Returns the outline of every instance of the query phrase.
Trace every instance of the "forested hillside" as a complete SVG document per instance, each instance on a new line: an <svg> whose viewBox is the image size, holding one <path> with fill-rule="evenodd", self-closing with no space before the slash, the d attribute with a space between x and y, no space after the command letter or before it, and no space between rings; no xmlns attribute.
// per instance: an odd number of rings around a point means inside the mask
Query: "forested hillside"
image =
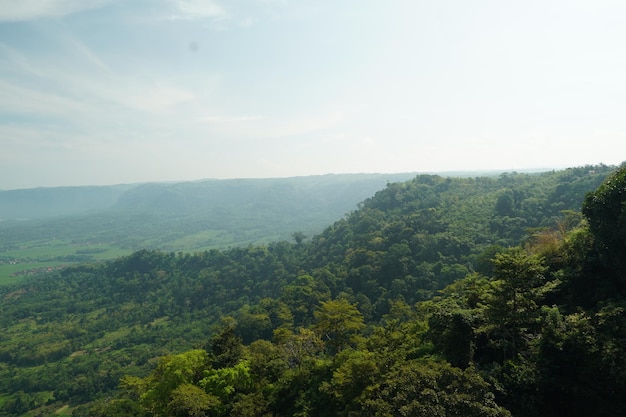
<svg viewBox="0 0 626 417"><path fill-rule="evenodd" d="M111 262L78 265L0 289L0 415L62 413L80 416L460 416L614 416L625 414L626 346L626 267L623 256L626 239L626 170L599 166L536 174L504 174L496 178L447 178L422 174L408 182L392 183L312 239L185 254L143 250Z"/></svg>
<svg viewBox="0 0 626 417"><path fill-rule="evenodd" d="M291 235L311 236L322 231L329 224L356 208L356 204L384 187L387 182L402 181L412 178L414 174L345 174L273 179L206 180L194 182L142 184L94 187L66 187L0 191L0 286L7 281L16 281L33 272L75 263L115 258L142 249L157 249L167 251L194 251L291 239Z"/></svg>

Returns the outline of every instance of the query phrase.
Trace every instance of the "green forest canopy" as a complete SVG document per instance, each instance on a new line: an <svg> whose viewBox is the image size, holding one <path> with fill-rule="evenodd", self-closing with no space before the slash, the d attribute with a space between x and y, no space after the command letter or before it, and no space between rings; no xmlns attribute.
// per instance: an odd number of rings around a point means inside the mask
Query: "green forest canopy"
<svg viewBox="0 0 626 417"><path fill-rule="evenodd" d="M429 415L499 416L622 415L625 409L625 286L623 261L614 255L625 238L626 176L622 167L609 175L609 167L586 167L535 175L508 174L495 178L447 178L423 175L404 183L389 184L358 209L307 242L284 242L192 254L142 251L109 263L78 265L1 290L0 387L3 415L52 412L67 404L75 415L121 416L202 415L346 416Z"/></svg>

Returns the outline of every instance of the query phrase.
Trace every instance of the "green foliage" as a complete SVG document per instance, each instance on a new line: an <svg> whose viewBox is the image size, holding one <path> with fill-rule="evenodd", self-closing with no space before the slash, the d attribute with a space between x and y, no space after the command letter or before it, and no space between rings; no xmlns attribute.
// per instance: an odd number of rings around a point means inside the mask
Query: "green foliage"
<svg viewBox="0 0 626 417"><path fill-rule="evenodd" d="M232 320L224 320L222 327L217 333L213 335L210 341L211 357L211 362L214 368L220 368L234 366L240 360L243 355L243 346L240 338L237 337L235 333L235 322Z"/></svg>
<svg viewBox="0 0 626 417"><path fill-rule="evenodd" d="M606 416L621 415L626 408L626 401L623 395L626 390L626 350L624 346L626 339L626 305L623 301L620 305L607 305L594 314L578 313L563 316L555 312L548 318L544 335L539 344L539 367L540 379L539 384L547 410L545 415L557 415L584 416L589 415Z"/></svg>
<svg viewBox="0 0 626 417"><path fill-rule="evenodd" d="M183 384L175 389L171 394L171 399L167 406L167 411L169 416L182 417L203 417L209 415L211 411L219 407L220 403L219 399L214 395L208 394L200 388L190 384Z"/></svg>
<svg viewBox="0 0 626 417"><path fill-rule="evenodd" d="M618 246L612 249L620 249L624 243L624 236L626 224L625 206L626 198L626 166L614 172L597 190L595 190L587 195L583 204L582 210L589 222L592 232L605 247L614 246Z"/></svg>
<svg viewBox="0 0 626 417"><path fill-rule="evenodd" d="M498 406L488 384L471 368L461 370L444 363L429 361L411 361L397 365L382 382L375 385L362 401L363 405L358 415L365 416L465 416L482 416L505 417L511 415L508 411Z"/></svg>
<svg viewBox="0 0 626 417"><path fill-rule="evenodd" d="M96 409L98 414L104 417L143 417L148 414L135 402L125 399L118 399L107 402L103 409ZM73 417L76 413L72 413Z"/></svg>
<svg viewBox="0 0 626 417"><path fill-rule="evenodd" d="M324 390L332 395L336 399L338 404L345 405L348 409L353 407L353 403L361 401L364 393L372 385L379 381L382 373L377 362L377 355L373 352L365 350L347 350L335 359L339 364L337 368L333 371L332 379L324 386ZM349 410L342 410L345 413Z"/></svg>
<svg viewBox="0 0 626 417"><path fill-rule="evenodd" d="M300 366L317 358L324 349L324 343L319 336L312 330L303 328L299 328L297 333L281 334L277 334L277 338L281 345L284 352L285 359L287 363L291 368Z"/></svg>
<svg viewBox="0 0 626 417"><path fill-rule="evenodd" d="M492 272L491 257L505 248L520 244L533 228L555 228L564 210L579 210L585 194L601 183L609 171L608 166L576 168L564 171L530 175L512 173L495 178L445 178L428 175L421 175L405 183L391 184L363 203L361 209L347 216L312 239L307 260L312 267L322 264L336 277L342 279L352 291L364 295L372 306L372 318L379 319L387 313L387 299L401 297L409 304L429 299L441 288L473 270L490 276ZM498 199L507 199L507 208L496 208ZM361 308L366 304L359 300Z"/></svg>
<svg viewBox="0 0 626 417"><path fill-rule="evenodd" d="M498 254L494 259L494 290L486 312L491 326L487 327L491 341L499 346L502 351L503 360L516 356L523 347L524 339L524 333L531 331L537 320L541 300L544 295L552 286L544 286L546 268L543 264L543 260L529 254L519 247L507 253Z"/></svg>
<svg viewBox="0 0 626 417"><path fill-rule="evenodd" d="M509 174L494 178L444 178L424 174L407 183L391 184L321 234L297 243L284 242L186 254L142 250L114 261L73 266L0 289L0 416L30 412L45 415L69 404L76 415L345 416L434 415L529 416L588 415L622 415L626 363L623 295L620 291L621 264L608 256L620 243L599 235L619 232L623 218L593 208L582 223L576 211L586 194L602 181L608 167L584 168L535 175ZM595 202L620 198L598 191ZM598 227L594 216L600 216L614 226Z"/></svg>
<svg viewBox="0 0 626 417"><path fill-rule="evenodd" d="M496 202L495 209L496 213L501 216L509 216L513 215L514 207L514 195L512 190L506 189L499 195Z"/></svg>
<svg viewBox="0 0 626 417"><path fill-rule="evenodd" d="M208 363L208 356L206 352L202 350L194 350L179 354L162 358L156 369L148 379L144 381L137 381L136 386L138 390L142 388L146 390L140 391L139 398L141 404L155 415L165 415L171 401L176 400L180 404L185 393L178 388L197 382L202 374ZM129 385L130 381L125 384Z"/></svg>
<svg viewBox="0 0 626 417"><path fill-rule="evenodd" d="M299 275L294 281L287 285L282 290L282 299L289 308L293 314L294 323L298 325L304 325L309 324L316 306L320 301L324 301L329 299L331 295L330 291L324 283L314 279L311 275L306 274L304 275Z"/></svg>
<svg viewBox="0 0 626 417"><path fill-rule="evenodd" d="M359 331L365 327L363 320L363 316L354 305L343 299L338 299L325 302L322 302L319 308L315 310L314 315L316 321L315 328L332 351L339 352L355 341Z"/></svg>
<svg viewBox="0 0 626 417"><path fill-rule="evenodd" d="M246 391L251 387L252 381L248 362L242 361L230 367L211 369L204 371L204 377L199 382L200 387L210 394L224 400L231 396L238 391Z"/></svg>
<svg viewBox="0 0 626 417"><path fill-rule="evenodd" d="M103 187L66 187L0 191L0 253L22 264L39 262L41 267L48 267L51 262L73 263L115 258L139 249L181 250L193 251L263 243L289 238L294 234L301 243L305 234L318 233L329 224L355 208L360 201L370 196L389 180L400 181L410 179L412 174L346 174L277 179L210 180L169 184L140 184ZM16 271L11 270L0 256L0 283L11 282L10 275L15 272L23 273L32 268L25 265Z"/></svg>
<svg viewBox="0 0 626 417"><path fill-rule="evenodd" d="M626 271L626 262L623 257L626 252L626 167L622 167L611 175L597 190L588 194L584 202L582 210L589 223L590 229L597 242L599 251L604 264L616 272L619 276L615 277L618 291L626 296L626 282L624 278Z"/></svg>
<svg viewBox="0 0 626 417"><path fill-rule="evenodd" d="M429 317L428 324L429 332L428 337L432 342L437 352L440 352L443 357L454 366L464 369L469 366L473 359L475 339L474 330L474 323L475 319L471 311L462 309L455 302L447 300L436 305L436 307Z"/></svg>

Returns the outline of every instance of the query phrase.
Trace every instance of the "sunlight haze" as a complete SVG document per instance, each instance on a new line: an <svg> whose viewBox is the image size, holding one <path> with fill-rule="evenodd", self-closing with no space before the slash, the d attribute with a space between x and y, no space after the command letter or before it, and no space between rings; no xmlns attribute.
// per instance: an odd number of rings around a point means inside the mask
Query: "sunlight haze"
<svg viewBox="0 0 626 417"><path fill-rule="evenodd" d="M596 163L619 164L626 159L626 2L605 0L589 1L469 1L191 0L0 0L0 189L214 178L278 177L351 172L428 172L570 167Z"/></svg>

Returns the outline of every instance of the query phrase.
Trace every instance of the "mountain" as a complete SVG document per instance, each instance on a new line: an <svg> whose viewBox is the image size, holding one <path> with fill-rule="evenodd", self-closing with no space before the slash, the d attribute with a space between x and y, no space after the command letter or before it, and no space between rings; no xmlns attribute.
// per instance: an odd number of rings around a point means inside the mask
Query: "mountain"
<svg viewBox="0 0 626 417"><path fill-rule="evenodd" d="M208 180L194 182L137 184L105 187L69 187L4 191L0 192L0 232L0 283L18 280L26 274L79 261L110 259L144 248L177 251L190 251L267 242L288 239L296 232L301 236L311 236L347 213L356 209L357 204L390 182L401 181L412 178L414 174L350 174L271 179Z"/></svg>
<svg viewBox="0 0 626 417"><path fill-rule="evenodd" d="M227 209L240 204L254 205L259 199L265 198L267 204L271 198L306 198L306 203L323 202L331 207L337 202L352 211L356 203L369 196L389 182L403 181L417 175L413 173L401 173L399 174L346 174L269 179L204 180L189 182L132 184L105 186L87 186L0 190L0 221L41 219L90 214L96 211L103 212L112 209L129 209L147 211L156 211L172 215L180 209L198 211L217 206Z"/></svg>
<svg viewBox="0 0 626 417"><path fill-rule="evenodd" d="M560 405L572 415L586 415L594 406L599 415L620 415L624 365L623 338L623 264L612 255L622 237L624 177L614 167L592 166L535 174L506 173L496 177L453 178L422 174L408 181L387 184L350 213L308 240L292 243L284 241L190 254L142 250L110 262L76 265L0 289L0 402L4 415L20 415L32 410L43 413L72 409L75 415L395 415L400 408L412 415L430 415L557 416ZM595 368L605 376L596 390L589 382L599 377ZM158 202L159 192L147 191ZM569 377L573 381L571 391L565 384ZM581 407L577 396L588 402Z"/></svg>
<svg viewBox="0 0 626 417"><path fill-rule="evenodd" d="M274 240L289 239L292 233L299 231L309 234L317 233L329 224L356 208L358 203L370 196L389 182L402 181L412 178L415 174L349 174L274 179L211 180L167 185L157 184L142 185L123 194L112 212L122 216L129 213L150 217L152 222L159 222L160 233L171 230L194 241L191 247L180 246L180 241L173 243L161 240L156 247L163 249L181 249L203 247L223 247L229 244L241 244L267 242ZM197 236L199 232L206 234L208 230L221 234L219 239L204 239Z"/></svg>
<svg viewBox="0 0 626 417"><path fill-rule="evenodd" d="M0 191L0 221L38 219L51 218L63 216L79 215L95 211L99 211L113 207L121 196L128 190L135 186L129 185L118 185L116 186L64 187L48 188L23 189Z"/></svg>

